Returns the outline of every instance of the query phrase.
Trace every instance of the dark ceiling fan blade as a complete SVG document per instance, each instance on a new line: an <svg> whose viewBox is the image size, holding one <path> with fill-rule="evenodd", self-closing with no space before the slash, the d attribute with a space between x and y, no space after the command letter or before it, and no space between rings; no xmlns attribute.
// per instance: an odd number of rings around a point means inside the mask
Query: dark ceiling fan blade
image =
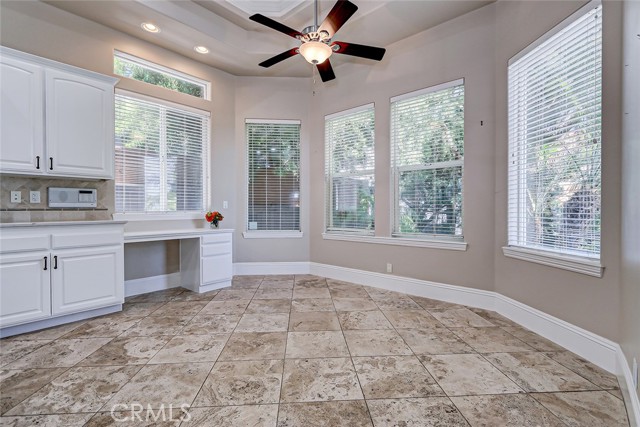
<svg viewBox="0 0 640 427"><path fill-rule="evenodd" d="M377 47L337 41L332 44L332 46L336 45L339 48L333 52L348 55L370 59L380 61L383 57L387 49Z"/></svg>
<svg viewBox="0 0 640 427"><path fill-rule="evenodd" d="M318 31L326 31L329 35L331 39L334 35L349 18L357 11L358 7L354 4L347 0L338 0L334 6L320 26Z"/></svg>
<svg viewBox="0 0 640 427"><path fill-rule="evenodd" d="M276 64L297 54L299 49L297 48L293 48L262 62L258 65L266 68L270 67Z"/></svg>
<svg viewBox="0 0 640 427"><path fill-rule="evenodd" d="M294 38L298 38L302 36L302 33L289 27L263 15L259 14L253 14L249 19L255 22L259 23L275 30L281 32L290 36Z"/></svg>
<svg viewBox="0 0 640 427"><path fill-rule="evenodd" d="M335 75L334 73L329 59L326 59L325 61L321 63L316 65L319 72L321 78L323 82L326 82L335 79Z"/></svg>

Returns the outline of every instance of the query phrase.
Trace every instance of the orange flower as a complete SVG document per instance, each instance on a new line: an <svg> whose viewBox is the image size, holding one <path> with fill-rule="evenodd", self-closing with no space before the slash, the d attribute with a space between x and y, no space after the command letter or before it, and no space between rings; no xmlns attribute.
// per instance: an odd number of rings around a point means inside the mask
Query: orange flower
<svg viewBox="0 0 640 427"><path fill-rule="evenodd" d="M212 211L208 211L207 213L206 211L205 218L207 222L209 222L220 221L224 219L223 215L220 212L216 211L210 212Z"/></svg>

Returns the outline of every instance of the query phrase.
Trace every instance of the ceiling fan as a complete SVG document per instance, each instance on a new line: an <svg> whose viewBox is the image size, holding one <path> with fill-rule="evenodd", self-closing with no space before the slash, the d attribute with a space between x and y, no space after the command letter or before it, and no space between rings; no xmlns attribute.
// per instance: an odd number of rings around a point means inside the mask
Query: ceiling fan
<svg viewBox="0 0 640 427"><path fill-rule="evenodd" d="M316 66L323 82L332 81L335 77L329 58L332 53L336 53L380 61L383 57L386 50L382 48L338 41L331 41L335 34L356 11L359 7L347 0L338 0L320 26L318 26L317 5L317 0L315 0L314 9L314 25L308 27L300 32L260 14L253 14L249 19L300 40L301 45L286 51L262 62L258 65L266 68L270 67L284 60L294 56L300 54L310 63Z"/></svg>

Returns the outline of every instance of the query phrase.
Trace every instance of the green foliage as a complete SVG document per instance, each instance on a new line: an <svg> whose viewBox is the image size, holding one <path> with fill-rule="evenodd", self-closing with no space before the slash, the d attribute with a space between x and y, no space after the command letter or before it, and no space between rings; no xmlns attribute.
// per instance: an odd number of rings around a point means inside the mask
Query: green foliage
<svg viewBox="0 0 640 427"><path fill-rule="evenodd" d="M395 109L396 164L401 171L398 178L399 216L398 220L399 232L410 234L420 233L439 235L460 235L462 230L462 166L454 164L438 166L438 163L457 161L462 161L464 150L464 86L457 86L428 94L416 100L410 99Z"/></svg>
<svg viewBox="0 0 640 427"><path fill-rule="evenodd" d="M270 169L272 174L281 177L288 176L292 176L299 180L300 140L300 125L268 124L248 124L246 130L249 143L249 163L252 167L250 169L250 182L253 178L258 169Z"/></svg>
<svg viewBox="0 0 640 427"><path fill-rule="evenodd" d="M114 57L114 73L118 75L158 86L197 97L204 98L203 88L202 86L147 68L118 57Z"/></svg>

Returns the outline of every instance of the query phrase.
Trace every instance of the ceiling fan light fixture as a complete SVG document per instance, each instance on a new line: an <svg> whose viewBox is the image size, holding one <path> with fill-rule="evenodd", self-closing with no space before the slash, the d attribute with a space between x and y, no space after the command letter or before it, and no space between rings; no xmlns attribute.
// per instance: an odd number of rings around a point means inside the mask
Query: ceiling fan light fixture
<svg viewBox="0 0 640 427"><path fill-rule="evenodd" d="M330 57L333 52L330 46L324 43L317 41L309 41L301 45L299 49L300 54L310 63L316 65L322 63Z"/></svg>

